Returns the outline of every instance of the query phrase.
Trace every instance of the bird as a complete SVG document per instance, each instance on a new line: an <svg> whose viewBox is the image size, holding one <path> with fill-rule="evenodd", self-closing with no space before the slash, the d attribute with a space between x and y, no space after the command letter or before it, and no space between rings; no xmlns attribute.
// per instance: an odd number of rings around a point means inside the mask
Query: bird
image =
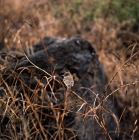
<svg viewBox="0 0 139 140"><path fill-rule="evenodd" d="M70 87L74 86L74 82L72 74L69 72L65 72L63 76L63 78L64 76L63 81L67 88L72 88Z"/></svg>

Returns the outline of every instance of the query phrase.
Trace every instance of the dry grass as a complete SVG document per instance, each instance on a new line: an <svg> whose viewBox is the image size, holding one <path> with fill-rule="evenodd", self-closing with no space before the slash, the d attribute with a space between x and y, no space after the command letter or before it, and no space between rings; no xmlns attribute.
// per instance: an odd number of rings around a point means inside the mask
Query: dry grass
<svg viewBox="0 0 139 140"><path fill-rule="evenodd" d="M28 54L32 54L32 44L38 41L44 36L48 35L66 37L79 34L93 44L99 55L99 60L102 62L109 79L108 85L110 85L112 90L111 95L113 94L122 110L121 116L118 121L117 118L112 112L109 112L115 120L118 128L120 121L124 119L125 123L121 133L126 132L125 136L129 134L129 139L137 139L139 136L138 132L139 104L139 62L138 58L139 54L139 42L138 31L134 32L130 28L125 31L121 30L123 26L118 21L114 22L110 19L106 17L101 17L85 22L85 17L80 12L71 16L69 13L70 10L76 10L67 8L67 4L73 6L73 2L59 1L58 5L61 5L63 12L58 8L57 9L53 2L44 1L36 2L35 0L31 0L26 3L22 1L0 1L1 10L0 11L1 24L0 29L0 39L5 45L3 51L8 52L5 60L1 59L2 63L0 66L1 71L7 67L7 61L15 56L23 56L22 48L30 50ZM49 87L53 93L53 86L50 81L58 82L63 89L63 83L52 75L48 75L45 80L47 81L47 85L43 85L41 81L43 79L36 79L38 83L34 90L33 90L24 83L21 78L16 72L12 71L12 75L16 76L10 87L1 76L0 85L5 85L0 88L1 95L0 96L0 102L1 123L6 121L10 124L8 129L3 128L5 136L5 139L44 139L58 139L63 140L68 139L64 131L68 131L72 137L75 135L75 130L70 130L67 128L63 128L63 119L67 112L65 112L66 103L55 105L52 102L52 98L55 99L54 95L47 95L45 89ZM100 100L96 97L96 99L99 103L97 107L91 108L89 106L83 99L77 96L76 99L81 102L78 107L80 112L83 106L88 106L89 110L80 116L85 115L84 118L91 112L96 120L100 120L95 111L102 108ZM19 89L15 88L17 81L22 85ZM103 121L99 124L103 129L106 134L107 132L103 125ZM48 119L47 123L43 126L44 118ZM65 88L62 92L64 98ZM56 96L60 96L57 91ZM47 100L47 104L45 104L45 100ZM103 101L110 97L108 96ZM26 94L30 92L30 95ZM91 6L89 8L91 11ZM108 135L110 140L110 136Z"/></svg>

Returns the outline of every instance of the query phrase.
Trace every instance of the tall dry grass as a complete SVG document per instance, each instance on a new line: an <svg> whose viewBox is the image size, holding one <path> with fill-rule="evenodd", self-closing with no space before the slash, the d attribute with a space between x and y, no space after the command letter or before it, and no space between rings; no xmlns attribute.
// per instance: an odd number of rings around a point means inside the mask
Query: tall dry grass
<svg viewBox="0 0 139 140"><path fill-rule="evenodd" d="M48 35L66 37L78 34L92 43L99 55L99 60L102 62L109 79L109 84L112 90L111 94L114 95L122 111L118 124L123 120L125 121L124 127L121 133L127 132L125 135L129 135L129 139L138 138L139 94L139 86L138 82L139 78L138 54L139 48L139 41L138 34L139 30L135 30L131 27L126 28L126 30L123 30L123 23L120 23L118 20L114 21L107 16L107 12L100 17L95 17L91 20L87 20L83 10L75 11L77 7L70 8L74 6L80 6L80 3L74 4L73 0L70 2L62 0L57 3L46 1L39 1L31 0L27 2L19 1L13 0L15 1L0 1L0 16L1 20L0 33L0 40L4 45L3 51L8 55L17 56L23 56L22 47L31 50L32 44L36 42L44 36ZM9 124L9 119L12 120L9 126L13 129L9 129L7 133L11 136L4 135L8 139L18 139L22 137L30 140L35 134L36 139L44 137L48 139L46 135L49 132L45 130L39 121L38 114L40 114L40 110L48 110L41 104L35 104L40 100L37 94L44 94L43 88L36 87L34 91L27 87L14 71L15 80L12 86L7 85L6 81L1 78L1 86L3 83L5 88L1 87L1 113L2 115L1 122L6 120ZM52 109L49 113L54 115L54 118L44 115L48 114L41 114L50 119L55 120L55 124L51 124L52 128L49 129L52 131L57 128L57 133L49 137L61 137L65 133L61 131L61 125L58 121L63 119L59 115L63 110L59 111L60 106L52 106L51 102L47 105ZM8 58L4 59L1 53L1 71L7 67ZM19 91L15 90L16 78L18 78L22 86ZM93 10L91 7L91 2L84 1L84 8L88 7L88 11ZM33 92L33 96L29 97L26 95L25 86L28 90L28 92ZM42 85L41 81L38 80L38 85ZM69 131L74 134L74 130L67 130ZM48 96L47 98L48 102L50 100ZM36 25L36 29L34 28L34 24ZM15 134L19 131L18 135ZM22 93L18 92L22 90Z"/></svg>

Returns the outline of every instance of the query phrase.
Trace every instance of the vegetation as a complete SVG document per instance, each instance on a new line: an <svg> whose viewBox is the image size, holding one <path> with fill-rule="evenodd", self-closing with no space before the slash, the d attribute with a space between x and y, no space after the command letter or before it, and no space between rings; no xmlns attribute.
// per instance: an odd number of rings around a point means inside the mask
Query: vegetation
<svg viewBox="0 0 139 140"><path fill-rule="evenodd" d="M47 1L43 0L39 1L32 0L25 2L21 0L11 0L13 1L6 0L4 1L0 0L0 19L1 23L0 28L0 41L1 57L3 60L3 52L6 52L7 56L23 56L22 46L26 46L23 48L31 50L31 46L43 37L47 35L51 36L68 37L75 35L80 35L91 43L95 48L108 76L109 82L113 95L122 111L118 124L121 120L125 120L124 129L120 132L125 135L130 139L135 140L139 139L139 100L139 60L138 56L139 52L139 4L138 0L67 0L55 0ZM14 94L14 87L6 85L6 90L0 89L0 90L5 91L5 97L0 97L0 106L1 108L0 113L4 116L10 116L11 119L16 114L18 109L14 100L16 98L18 101L17 95ZM24 125L25 133L28 138L29 136L25 125L31 122L34 129L37 131L35 124L32 120L28 120L22 116L22 120L18 120L23 122L28 121ZM32 118L37 116L35 112L39 111L38 106L36 111L33 107L28 97L26 95L26 99L21 98L30 106L33 111ZM5 68L8 60L4 59L4 65L0 65L1 72ZM10 131L14 138L19 139L19 137L16 137L15 131ZM13 127L18 126L16 120L13 120ZM1 85L5 82L1 78ZM38 125L42 128L41 124L38 121ZM34 53L30 51L28 55ZM41 137L39 133L37 137ZM40 131L44 134L43 130ZM16 128L12 129L16 131ZM33 129L32 132L36 132Z"/></svg>

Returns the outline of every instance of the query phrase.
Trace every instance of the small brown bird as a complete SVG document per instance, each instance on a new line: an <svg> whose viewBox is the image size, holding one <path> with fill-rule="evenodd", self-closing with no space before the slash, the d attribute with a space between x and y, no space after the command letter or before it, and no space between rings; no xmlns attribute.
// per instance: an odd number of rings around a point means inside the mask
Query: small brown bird
<svg viewBox="0 0 139 140"><path fill-rule="evenodd" d="M72 74L69 72L65 72L63 76L63 78L64 76L63 81L67 87L67 88L71 88L74 84L74 82Z"/></svg>

